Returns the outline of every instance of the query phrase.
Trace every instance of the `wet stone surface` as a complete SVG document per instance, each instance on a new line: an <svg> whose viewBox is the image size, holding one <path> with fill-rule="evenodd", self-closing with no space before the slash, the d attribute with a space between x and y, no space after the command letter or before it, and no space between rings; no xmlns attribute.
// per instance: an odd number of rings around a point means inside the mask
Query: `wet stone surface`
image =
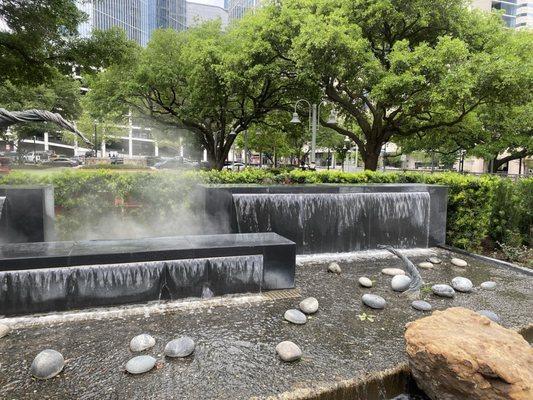
<svg viewBox="0 0 533 400"><path fill-rule="evenodd" d="M262 398L307 387L315 388L332 386L340 381L362 377L370 373L392 368L405 361L403 333L405 324L426 315L411 307L411 300L390 288L391 277L381 273L382 268L403 266L399 259L358 261L341 265L343 273L340 277L327 272L327 264L298 267L296 280L302 297L246 304L178 311L165 314L72 322L14 330L0 341L0 399L233 399ZM420 271L425 283L421 291L421 299L430 302L436 311L453 306L464 306L474 310L490 310L501 316L503 327L518 328L533 322L533 278L512 270L484 265L465 256L469 266L457 269L448 263L433 269ZM128 341L140 332L148 332L157 342L146 354L160 360L157 368L136 376L125 373L124 366L132 356ZM33 359L40 351L51 347L62 353L67 362L61 374L51 380L39 381L31 377L30 366ZM488 280L498 282L494 291L476 289L470 294L457 293L453 299L434 296L431 292L431 285L439 283L449 283L458 275L471 279L475 287ZM284 324L284 312L298 305L301 300L310 296L316 297L321 309L304 325ZM375 281L372 292L383 297L388 302L385 310L372 310L374 322L362 321L356 316L369 311L360 298L369 290L359 286L358 280L363 275ZM181 359L165 359L163 350L168 341L183 335L193 337L197 345L192 356ZM284 363L274 350L279 343L287 340L297 343L303 352L302 359L294 363ZM438 250L438 257L447 260L452 255ZM424 257L412 257L414 263L422 262Z"/></svg>

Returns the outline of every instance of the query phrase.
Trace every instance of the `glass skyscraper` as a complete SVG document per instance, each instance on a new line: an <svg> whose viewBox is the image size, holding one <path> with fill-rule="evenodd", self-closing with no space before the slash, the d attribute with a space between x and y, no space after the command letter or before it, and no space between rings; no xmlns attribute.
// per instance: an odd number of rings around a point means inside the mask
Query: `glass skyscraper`
<svg viewBox="0 0 533 400"><path fill-rule="evenodd" d="M502 17L506 25L511 28L521 29L526 28L533 28L533 1L519 0L473 0L472 7L486 11L495 10L503 13Z"/></svg>
<svg viewBox="0 0 533 400"><path fill-rule="evenodd" d="M242 18L246 12L250 10L259 6L262 0L230 0L226 2L230 21L233 20Z"/></svg>
<svg viewBox="0 0 533 400"><path fill-rule="evenodd" d="M88 20L80 26L80 33L84 36L89 36L94 29L104 30L114 27L123 28L128 38L144 46L149 40L152 30L159 28L171 28L177 30L186 30L186 0L94 0L92 1L79 1L79 8L89 15Z"/></svg>

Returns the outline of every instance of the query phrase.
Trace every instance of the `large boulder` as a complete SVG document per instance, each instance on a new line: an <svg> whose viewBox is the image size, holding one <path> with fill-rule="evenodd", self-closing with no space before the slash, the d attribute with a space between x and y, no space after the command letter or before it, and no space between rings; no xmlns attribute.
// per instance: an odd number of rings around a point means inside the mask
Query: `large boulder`
<svg viewBox="0 0 533 400"><path fill-rule="evenodd" d="M525 400L533 400L533 350L524 338L514 331L504 328L486 317L465 308L450 308L444 311L435 311L431 316L409 323L405 333L407 352L412 373L417 383L431 399L448 400L462 399L475 400L498 400L502 399Z"/></svg>

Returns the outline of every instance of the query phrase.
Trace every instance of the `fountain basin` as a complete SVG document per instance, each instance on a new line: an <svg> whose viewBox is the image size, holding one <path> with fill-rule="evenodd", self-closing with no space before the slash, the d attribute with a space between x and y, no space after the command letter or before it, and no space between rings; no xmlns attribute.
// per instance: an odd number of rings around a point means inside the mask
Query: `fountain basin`
<svg viewBox="0 0 533 400"><path fill-rule="evenodd" d="M0 314L9 315L63 310L116 304L137 303L163 299L174 299L193 296L200 297L205 288L217 295L294 288L295 244L274 233L243 234L167 237L109 241L55 242L0 245Z"/></svg>
<svg viewBox="0 0 533 400"><path fill-rule="evenodd" d="M275 232L295 242L298 254L341 252L375 249L380 245L389 245L400 248L426 247L444 244L446 220L447 187L436 185L403 184L355 185L325 185L272 186L246 185L202 185L203 202L212 233L230 233Z"/></svg>

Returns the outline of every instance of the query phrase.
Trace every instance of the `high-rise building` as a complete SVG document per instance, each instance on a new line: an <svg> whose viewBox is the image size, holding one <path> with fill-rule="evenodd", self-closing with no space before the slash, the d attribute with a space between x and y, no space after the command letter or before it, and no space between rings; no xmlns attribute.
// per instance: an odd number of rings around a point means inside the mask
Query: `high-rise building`
<svg viewBox="0 0 533 400"><path fill-rule="evenodd" d="M248 10L252 10L260 5L261 0L227 0L227 7L230 21L242 18Z"/></svg>
<svg viewBox="0 0 533 400"><path fill-rule="evenodd" d="M533 28L533 1L519 0L505 0L501 1L497 0L474 0L472 3L472 7L486 11L495 10L503 12L502 17L508 27L517 29L528 28Z"/></svg>
<svg viewBox="0 0 533 400"><path fill-rule="evenodd" d="M88 15L88 20L80 25L80 34L88 37L94 29L105 30L114 27L123 28L128 38L144 46L149 40L152 30L159 28L171 28L177 30L186 30L186 0L101 0L83 1L78 1L78 7Z"/></svg>
<svg viewBox="0 0 533 400"><path fill-rule="evenodd" d="M218 6L203 4L191 1L187 1L186 8L187 12L186 13L187 27L192 27L197 25L203 22L213 20L220 19L223 30L227 26L228 22L228 10Z"/></svg>

